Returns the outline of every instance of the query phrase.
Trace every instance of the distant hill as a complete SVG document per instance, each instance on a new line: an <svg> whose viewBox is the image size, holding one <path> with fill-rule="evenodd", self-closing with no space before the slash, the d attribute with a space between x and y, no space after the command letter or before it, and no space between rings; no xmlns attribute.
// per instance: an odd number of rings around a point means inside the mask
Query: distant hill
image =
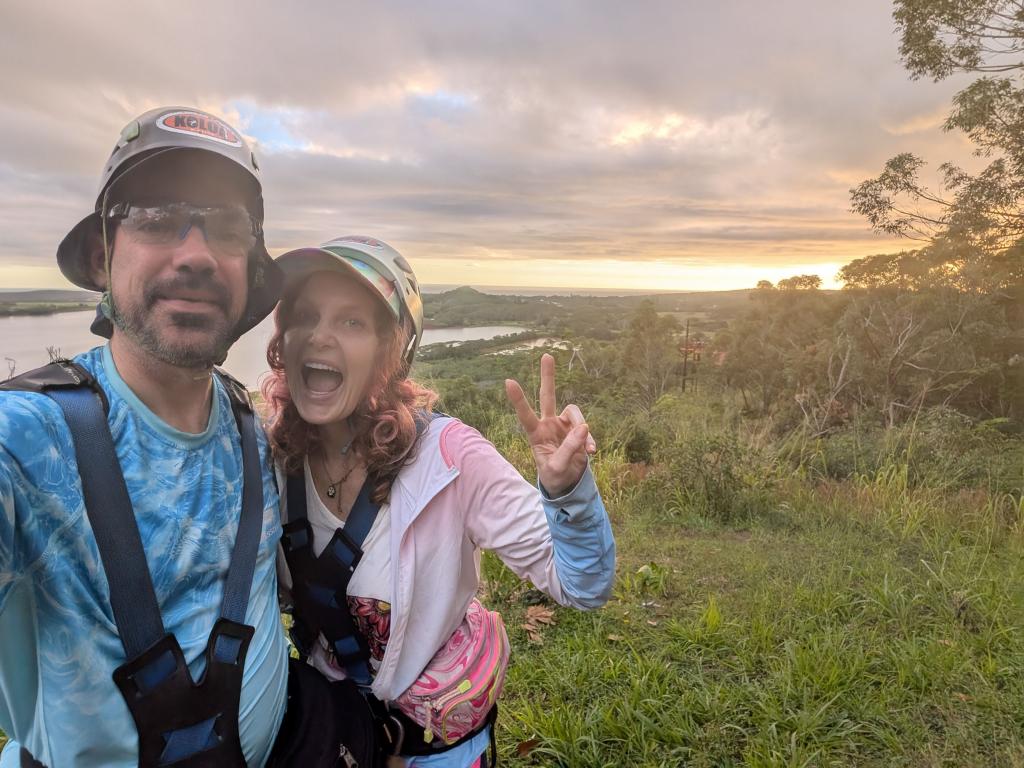
<svg viewBox="0 0 1024 768"><path fill-rule="evenodd" d="M0 292L0 304L27 303L96 303L99 299L99 294L91 291L71 290L44 290L10 291Z"/></svg>
<svg viewBox="0 0 1024 768"><path fill-rule="evenodd" d="M722 326L726 320L747 306L750 290L706 292L634 294L611 296L563 295L553 289L553 296L492 294L465 286L440 293L424 293L425 318L428 326L465 326L510 323L561 334L585 335L594 338L612 338L641 301L651 300L659 312L675 314L679 320L692 316L701 315L700 330L710 331Z"/></svg>
<svg viewBox="0 0 1024 768"><path fill-rule="evenodd" d="M546 296L612 297L664 294L668 291L653 289L625 289L546 287L506 286L488 285L461 286L457 284L442 284L420 283L421 291L426 294L437 294L449 292L460 287L470 287L482 293L490 295L511 295L531 297Z"/></svg>

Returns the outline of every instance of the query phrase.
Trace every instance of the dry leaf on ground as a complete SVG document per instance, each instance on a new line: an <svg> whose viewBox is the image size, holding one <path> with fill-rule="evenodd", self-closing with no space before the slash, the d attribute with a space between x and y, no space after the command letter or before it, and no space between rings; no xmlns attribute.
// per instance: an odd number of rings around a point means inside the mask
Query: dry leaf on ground
<svg viewBox="0 0 1024 768"><path fill-rule="evenodd" d="M555 624L555 618L553 609L540 605L534 605L528 607L525 614L525 621L522 626L526 631L530 642L542 645L543 641L541 631L544 626L550 626Z"/></svg>
<svg viewBox="0 0 1024 768"><path fill-rule="evenodd" d="M540 740L536 738L521 742L517 745L516 752L517 756L521 758L526 757L540 744Z"/></svg>

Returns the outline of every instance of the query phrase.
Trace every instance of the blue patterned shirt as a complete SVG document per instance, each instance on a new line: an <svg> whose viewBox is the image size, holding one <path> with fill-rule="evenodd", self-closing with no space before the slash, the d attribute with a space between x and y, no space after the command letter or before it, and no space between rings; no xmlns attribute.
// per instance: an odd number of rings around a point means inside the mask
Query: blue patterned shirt
<svg viewBox="0 0 1024 768"><path fill-rule="evenodd" d="M138 766L138 733L111 675L126 659L111 613L108 585L85 509L71 436L59 407L48 396L0 391L0 728L48 766ZM224 386L216 380L208 429L198 435L181 432L164 423L139 400L119 376L107 345L75 358L98 380L110 403L108 420L139 528L165 628L176 636L195 680L203 673L203 650L219 613L224 579L237 531L243 478L239 435ZM281 532L276 491L265 435L258 430L264 482L264 523L246 622L256 628L246 659L240 705L240 737L244 754L250 766L264 766L285 710L287 678L287 648L278 613L275 556ZM14 743L0 756L0 768L18 764Z"/></svg>

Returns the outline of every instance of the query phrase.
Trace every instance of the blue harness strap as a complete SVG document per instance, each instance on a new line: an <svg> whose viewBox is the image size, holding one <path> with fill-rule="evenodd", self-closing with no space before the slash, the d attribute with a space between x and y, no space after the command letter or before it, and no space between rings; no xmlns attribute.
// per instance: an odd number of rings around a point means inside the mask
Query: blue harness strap
<svg viewBox="0 0 1024 768"><path fill-rule="evenodd" d="M372 680L369 664L369 647L360 634L347 606L346 592L349 581L362 555L361 547L376 518L379 508L370 498L372 481L367 479L354 502L344 527L336 530L330 541L318 557L313 554L313 533L308 519L304 476L288 475L286 488L288 521L284 526L282 544L293 580L294 618L292 637L297 648L304 654L309 652L318 634L322 633L333 651L336 661L344 667L348 678L361 685L369 685Z"/></svg>
<svg viewBox="0 0 1024 768"><path fill-rule="evenodd" d="M322 634L333 652L337 662L344 667L347 677L360 685L367 686L373 681L369 663L369 646L350 613L346 598L348 584L362 557L362 546L376 519L380 507L371 500L373 481L369 476L357 495L343 527L339 527L318 557L313 554L312 529L307 518L307 501L304 475L292 474L286 480L287 518L283 533L282 545L293 580L293 641L302 654L308 653L318 634ZM431 423L439 414L418 413L416 417L417 440Z"/></svg>
<svg viewBox="0 0 1024 768"><path fill-rule="evenodd" d="M91 524L109 586L111 608L127 659L136 658L166 635L134 513L117 457L112 437L102 404L96 392L87 387L72 389L54 389L46 392L60 407L71 431L87 515Z"/></svg>
<svg viewBox="0 0 1024 768"><path fill-rule="evenodd" d="M46 394L60 406L71 431L87 511L110 588L112 611L128 659L135 658L164 637L165 632L138 528L101 400L93 389L84 387L46 390ZM263 484L253 413L243 410L232 397L232 407L240 431L243 460L243 488L242 511L226 579L220 615L235 622L244 623L258 551L263 512Z"/></svg>
<svg viewBox="0 0 1024 768"><path fill-rule="evenodd" d="M232 399L233 410L240 433L243 465L243 483L242 510L231 560L227 574L221 612L221 617L243 624L245 620L262 529L264 503L262 473L255 426L255 417L251 410L243 410L242 406Z"/></svg>
<svg viewBox="0 0 1024 768"><path fill-rule="evenodd" d="M29 379L25 388L45 393L59 405L69 427L79 471L87 515L95 537L109 586L111 609L128 662L113 673L140 732L140 765L206 767L244 765L237 733L238 702L242 668L252 628L244 625L262 530L264 500L262 474L254 415L243 388L218 372L229 393L240 436L243 465L242 511L225 582L219 621L215 624L207 649L208 666L203 682L194 684L175 638L166 634L136 520L108 424L102 392L85 372L64 362ZM156 709L143 707L143 700L157 703ZM202 705L197 712L187 701ZM170 714L160 713L169 706Z"/></svg>

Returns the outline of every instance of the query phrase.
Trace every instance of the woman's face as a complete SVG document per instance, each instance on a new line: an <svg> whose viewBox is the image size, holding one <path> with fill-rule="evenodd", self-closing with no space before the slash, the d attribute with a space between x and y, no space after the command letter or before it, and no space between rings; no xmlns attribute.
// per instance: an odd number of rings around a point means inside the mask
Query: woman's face
<svg viewBox="0 0 1024 768"><path fill-rule="evenodd" d="M323 425L341 421L349 416L365 397L380 345L377 323L378 302L365 287L343 273L324 271L316 273L306 280L295 301L283 339L283 359L291 397L301 417L309 424Z"/></svg>

